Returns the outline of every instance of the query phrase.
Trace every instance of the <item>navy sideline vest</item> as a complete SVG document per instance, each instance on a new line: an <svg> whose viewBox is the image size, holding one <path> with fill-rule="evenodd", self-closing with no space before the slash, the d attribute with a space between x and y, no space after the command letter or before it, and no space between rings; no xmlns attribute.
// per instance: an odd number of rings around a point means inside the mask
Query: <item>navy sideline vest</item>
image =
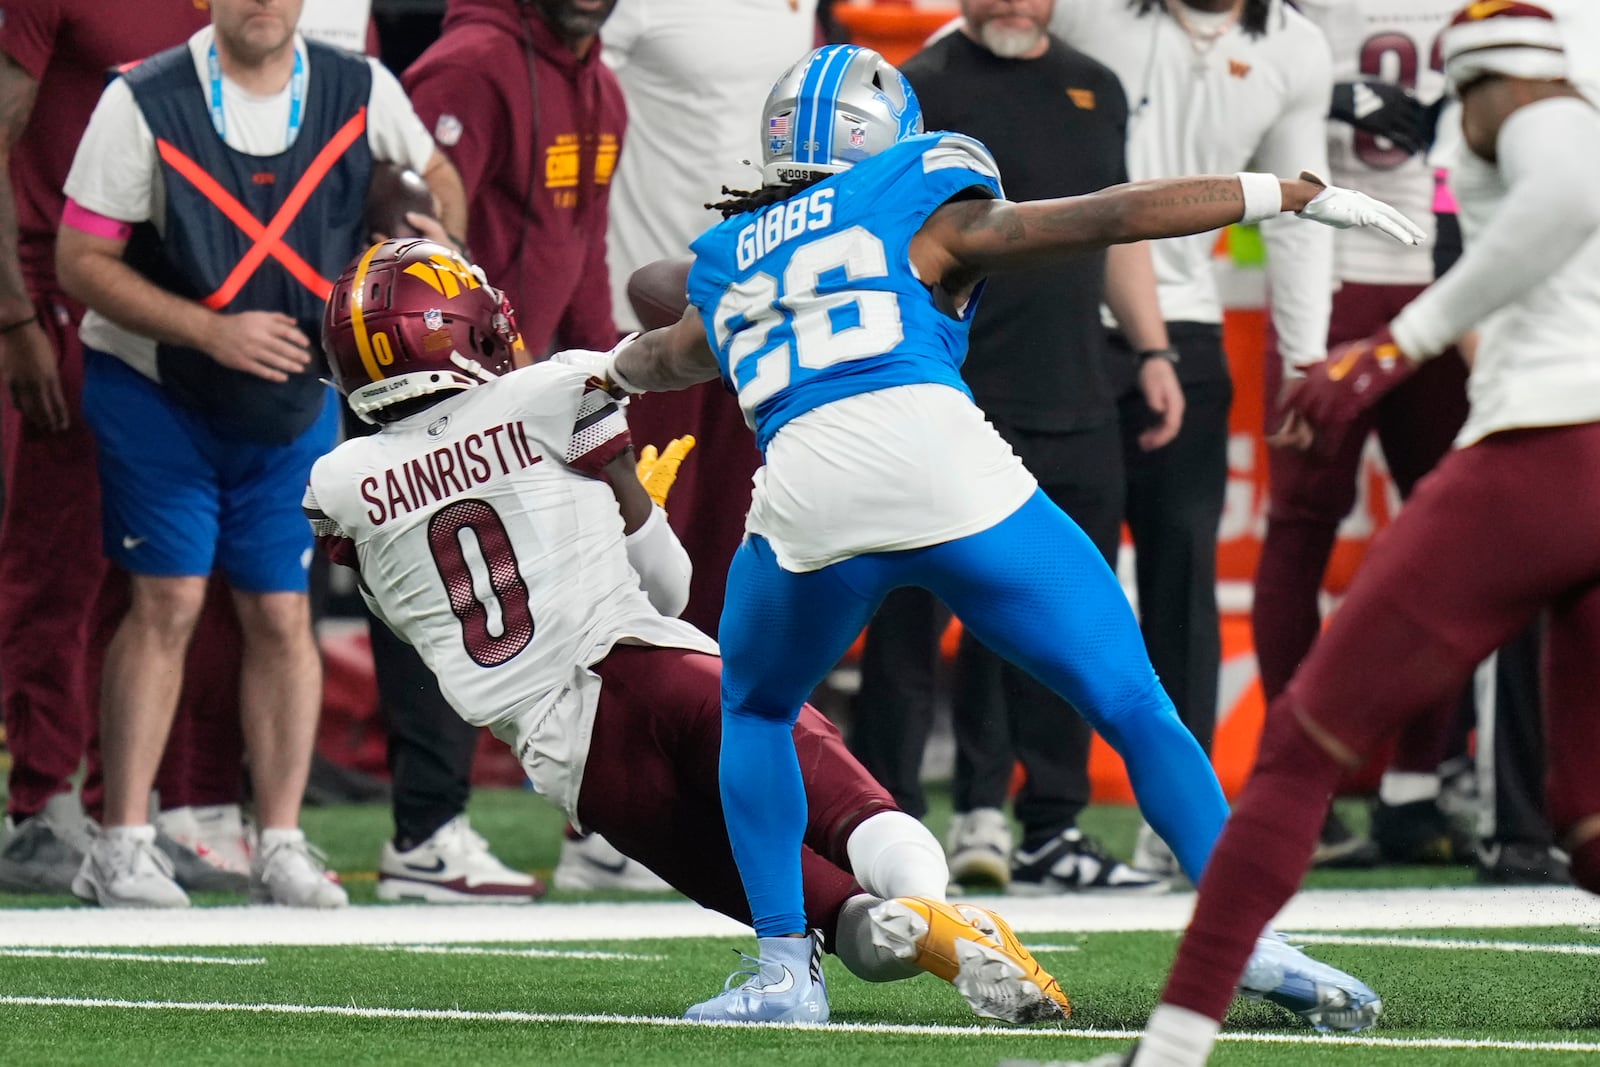
<svg viewBox="0 0 1600 1067"><path fill-rule="evenodd" d="M331 282L368 243L363 209L372 165L363 114L370 98L371 72L366 59L314 42L304 42L308 75L301 127L293 144L275 156L254 156L231 149L214 130L207 95L187 43L155 55L124 75L156 141L165 191L165 236L148 223L138 227L127 248L126 260L157 285L223 313L258 310L288 313L312 342L313 360L307 370L279 384L226 367L199 350L165 343L158 346L158 368L164 390L178 403L202 413L222 435L268 444L289 443L317 420L329 391L319 380L327 375L319 349L323 306ZM334 159L322 158L323 174L280 239L303 263L292 270L269 253L235 292L226 283L257 243L219 205L224 196L232 198L265 229L336 138L349 143Z"/></svg>

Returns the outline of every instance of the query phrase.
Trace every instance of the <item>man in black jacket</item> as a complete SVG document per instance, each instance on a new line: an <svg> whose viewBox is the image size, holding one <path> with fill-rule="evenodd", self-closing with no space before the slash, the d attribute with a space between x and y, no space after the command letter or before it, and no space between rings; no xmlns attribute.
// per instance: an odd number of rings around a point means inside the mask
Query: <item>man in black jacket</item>
<svg viewBox="0 0 1600 1067"><path fill-rule="evenodd" d="M1116 402L1107 378L1102 300L1109 306L1138 352L1138 376L1151 418L1140 445L1159 449L1178 433L1184 404L1159 308L1148 249L1141 243L1085 255L1060 265L1007 273L990 281L972 331L963 375L984 411L1054 501L1074 519L1115 567L1123 507L1123 457ZM1080 890L1159 891L1166 883L1110 858L1074 825L1089 796L1087 763L1091 730L1078 716L1063 715L1061 698L969 636L962 637L953 706L958 754L949 842L953 879L1040 893ZM935 41L901 67L922 103L929 127L974 135L994 152L1009 198L1017 200L1077 195L1127 181L1124 153L1128 106L1116 74L1046 32L1054 0L962 0L963 26ZM925 811L917 776L931 713L932 670L946 614L930 593L909 587L890 594L869 632L862 665L861 714L853 739L855 753L908 810ZM1015 760L1026 768L1026 781L1015 803L1024 838L1014 857L1004 807Z"/></svg>

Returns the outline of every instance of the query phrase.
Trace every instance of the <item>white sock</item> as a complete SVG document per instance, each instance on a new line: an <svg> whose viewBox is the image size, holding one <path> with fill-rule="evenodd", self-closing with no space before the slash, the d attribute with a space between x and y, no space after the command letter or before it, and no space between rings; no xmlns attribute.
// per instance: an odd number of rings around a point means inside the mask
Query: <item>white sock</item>
<svg viewBox="0 0 1600 1067"><path fill-rule="evenodd" d="M1220 1022L1188 1009L1161 1002L1150 1016L1131 1067L1204 1067L1220 1027Z"/></svg>
<svg viewBox="0 0 1600 1067"><path fill-rule="evenodd" d="M884 811L865 819L851 834L847 842L847 852L855 878L867 892L885 899L907 896L919 896L945 902L949 879L949 870L944 852L936 839L921 822L902 811Z"/></svg>
<svg viewBox="0 0 1600 1067"><path fill-rule="evenodd" d="M867 982L887 982L913 977L924 972L909 960L901 960L889 948L874 945L869 913L871 908L881 902L879 898L863 892L847 900L839 914L833 948L835 954L853 975Z"/></svg>
<svg viewBox="0 0 1600 1067"><path fill-rule="evenodd" d="M280 845L298 845L303 843L305 839L303 831L298 828L265 828L261 830L260 841L261 851L264 853Z"/></svg>
<svg viewBox="0 0 1600 1067"><path fill-rule="evenodd" d="M156 835L154 826L149 824L142 825L106 826L101 829L102 835L112 841L142 841L146 843L153 843Z"/></svg>
<svg viewBox="0 0 1600 1067"><path fill-rule="evenodd" d="M1380 802L1388 806L1397 806L1417 802L1437 799L1441 792L1441 780L1438 774L1410 772L1386 771L1380 780L1379 795Z"/></svg>

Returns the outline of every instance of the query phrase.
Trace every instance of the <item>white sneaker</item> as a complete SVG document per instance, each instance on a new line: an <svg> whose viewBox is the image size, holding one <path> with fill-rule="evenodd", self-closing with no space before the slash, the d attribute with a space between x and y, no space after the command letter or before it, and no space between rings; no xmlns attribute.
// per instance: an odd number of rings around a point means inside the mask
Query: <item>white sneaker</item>
<svg viewBox="0 0 1600 1067"><path fill-rule="evenodd" d="M92 843L93 824L84 813L77 793L67 792L50 797L40 812L18 824L7 815L0 838L0 891L26 893L68 893Z"/></svg>
<svg viewBox="0 0 1600 1067"><path fill-rule="evenodd" d="M190 809L196 824L198 835L194 848L209 861L223 870L248 876L251 868L252 853L242 812L238 804L196 806Z"/></svg>
<svg viewBox="0 0 1600 1067"><path fill-rule="evenodd" d="M209 865L221 871L246 877L251 873L250 851L245 835L242 814L239 805L222 805L177 807L157 813L154 820L158 831L194 852Z"/></svg>
<svg viewBox="0 0 1600 1067"><path fill-rule="evenodd" d="M591 833L575 840L570 838L564 840L559 861L553 876L554 885L561 889L596 890L669 891L672 887L642 864L624 855L598 834Z"/></svg>
<svg viewBox="0 0 1600 1067"><path fill-rule="evenodd" d="M338 908L348 905L348 893L327 874L323 855L306 841L303 832L298 830L264 830L252 866L250 893L253 902L305 908Z"/></svg>
<svg viewBox="0 0 1600 1067"><path fill-rule="evenodd" d="M1190 885L1175 855L1164 839L1160 837L1148 823L1142 821L1131 860L1132 867L1173 881L1175 885Z"/></svg>
<svg viewBox="0 0 1600 1067"><path fill-rule="evenodd" d="M465 813L447 822L416 847L403 852L386 840L381 851L378 872L377 897L383 901L414 900L451 903L529 903L545 894L545 885L532 875L508 868L493 855L485 839L472 829Z"/></svg>
<svg viewBox="0 0 1600 1067"><path fill-rule="evenodd" d="M951 881L968 888L1004 890L1010 881L1013 842L1010 824L1004 812L996 808L979 808L970 812L953 814L947 838L947 848Z"/></svg>
<svg viewBox="0 0 1600 1067"><path fill-rule="evenodd" d="M86 901L105 907L182 908L190 906L189 897L174 879L174 871L170 860L155 847L156 830L153 825L102 829L93 840L72 883L72 893Z"/></svg>

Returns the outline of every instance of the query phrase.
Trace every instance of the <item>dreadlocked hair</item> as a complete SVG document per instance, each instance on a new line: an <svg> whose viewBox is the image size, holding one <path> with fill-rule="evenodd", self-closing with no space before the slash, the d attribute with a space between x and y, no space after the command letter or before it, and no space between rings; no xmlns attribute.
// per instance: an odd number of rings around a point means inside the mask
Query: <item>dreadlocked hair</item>
<svg viewBox="0 0 1600 1067"><path fill-rule="evenodd" d="M756 190L739 190L721 186L721 193L728 195L730 199L715 203L704 204L705 209L719 211L725 219L741 214L753 212L770 205L786 200L829 176L821 173L805 179L762 186Z"/></svg>
<svg viewBox="0 0 1600 1067"><path fill-rule="evenodd" d="M1250 37L1262 37L1266 32L1266 24L1270 9L1271 0L1245 0L1239 23L1241 29ZM1143 16L1153 11L1164 11L1167 6L1167 0L1129 0L1130 6L1136 8L1139 16Z"/></svg>

